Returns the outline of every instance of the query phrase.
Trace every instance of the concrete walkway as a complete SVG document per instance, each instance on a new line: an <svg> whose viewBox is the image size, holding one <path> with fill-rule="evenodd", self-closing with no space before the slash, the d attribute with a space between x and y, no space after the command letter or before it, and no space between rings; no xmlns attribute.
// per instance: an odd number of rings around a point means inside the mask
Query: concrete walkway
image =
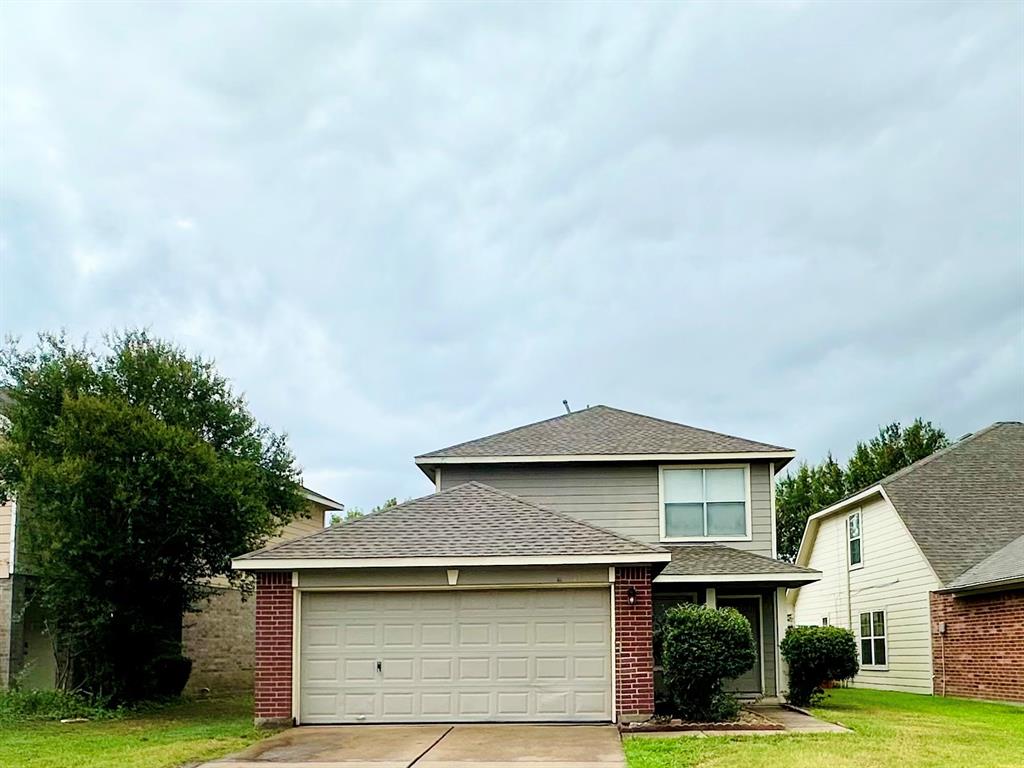
<svg viewBox="0 0 1024 768"><path fill-rule="evenodd" d="M851 733L849 729L779 705L749 705L744 708L784 726L784 730L714 730L672 731L628 734L627 738L668 738L689 736L698 738L744 736L773 736L799 734L834 733Z"/></svg>
<svg viewBox="0 0 1024 768"><path fill-rule="evenodd" d="M612 725L481 725L419 725L397 726L369 725L339 726L309 726L292 729L253 745L241 753L205 764L200 768L412 768L598 768L626 768L618 730Z"/></svg>

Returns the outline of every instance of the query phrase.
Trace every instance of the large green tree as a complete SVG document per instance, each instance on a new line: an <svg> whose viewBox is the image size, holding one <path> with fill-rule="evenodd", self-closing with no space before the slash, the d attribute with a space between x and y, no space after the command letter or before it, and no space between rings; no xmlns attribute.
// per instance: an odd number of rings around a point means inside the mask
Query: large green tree
<svg viewBox="0 0 1024 768"><path fill-rule="evenodd" d="M304 509L297 466L284 438L259 423L211 363L138 330L112 334L103 350L74 345L61 335L43 335L30 350L9 342L0 356L0 386L5 389L0 445L0 478L20 502L19 530L24 537L24 564L35 578L35 591L57 651L59 684L120 701L138 700L176 687L188 670L180 655L180 618L210 594L209 578L222 575L246 589L245 579L230 570L231 557L257 548Z"/></svg>
<svg viewBox="0 0 1024 768"><path fill-rule="evenodd" d="M945 433L930 422L919 418L905 428L897 422L880 428L877 436L866 442L858 442L845 468L840 467L830 452L822 463L810 465L804 462L777 480L776 487L778 557L790 562L795 561L808 517L815 512L867 487L889 475L927 456L948 444Z"/></svg>

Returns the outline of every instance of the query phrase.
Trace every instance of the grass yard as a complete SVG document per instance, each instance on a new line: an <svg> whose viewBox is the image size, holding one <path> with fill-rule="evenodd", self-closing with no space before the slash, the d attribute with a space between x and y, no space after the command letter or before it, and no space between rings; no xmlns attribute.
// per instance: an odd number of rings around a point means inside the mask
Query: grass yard
<svg viewBox="0 0 1024 768"><path fill-rule="evenodd" d="M775 736L649 739L631 738L624 741L629 768L839 768L1021 768L1024 764L1024 707L860 689L835 689L824 705L813 710L818 717L853 728L854 733Z"/></svg>
<svg viewBox="0 0 1024 768"><path fill-rule="evenodd" d="M128 714L122 718L73 724L54 722L25 722L0 725L0 766L7 768L175 768L187 763L215 758L239 750L270 733L252 727L252 698L239 698L183 702L140 713Z"/></svg>

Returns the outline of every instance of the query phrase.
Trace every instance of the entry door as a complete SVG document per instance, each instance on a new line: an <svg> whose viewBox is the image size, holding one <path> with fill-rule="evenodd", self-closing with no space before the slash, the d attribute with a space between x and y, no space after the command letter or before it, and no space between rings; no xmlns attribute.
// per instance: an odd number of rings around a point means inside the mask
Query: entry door
<svg viewBox="0 0 1024 768"><path fill-rule="evenodd" d="M763 647L760 614L760 601L756 598L727 597L719 596L716 602L718 606L735 608L750 622L754 636L757 656L753 665L739 677L726 683L724 687L728 691L735 693L762 693L761 664L761 656Z"/></svg>
<svg viewBox="0 0 1024 768"><path fill-rule="evenodd" d="M392 592L308 592L302 593L300 651L300 723L484 721L606 721L612 718L610 594L608 589L549 589Z"/></svg>

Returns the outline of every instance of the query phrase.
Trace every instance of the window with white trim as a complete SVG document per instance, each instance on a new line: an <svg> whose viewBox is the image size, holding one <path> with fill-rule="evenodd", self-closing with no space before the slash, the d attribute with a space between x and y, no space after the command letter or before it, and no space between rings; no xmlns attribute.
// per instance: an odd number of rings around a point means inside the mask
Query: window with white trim
<svg viewBox="0 0 1024 768"><path fill-rule="evenodd" d="M847 523L849 565L851 568L862 564L861 512L858 510L848 516Z"/></svg>
<svg viewBox="0 0 1024 768"><path fill-rule="evenodd" d="M663 531L666 539L740 539L749 537L748 525L747 470L744 466L723 468L662 468L663 518Z"/></svg>
<svg viewBox="0 0 1024 768"><path fill-rule="evenodd" d="M860 630L861 662L862 666L879 667L885 667L887 663L886 617L884 611L875 611L871 612L860 613Z"/></svg>
<svg viewBox="0 0 1024 768"><path fill-rule="evenodd" d="M821 622L821 626L825 627L829 626L829 621L828 617L822 617Z"/></svg>

